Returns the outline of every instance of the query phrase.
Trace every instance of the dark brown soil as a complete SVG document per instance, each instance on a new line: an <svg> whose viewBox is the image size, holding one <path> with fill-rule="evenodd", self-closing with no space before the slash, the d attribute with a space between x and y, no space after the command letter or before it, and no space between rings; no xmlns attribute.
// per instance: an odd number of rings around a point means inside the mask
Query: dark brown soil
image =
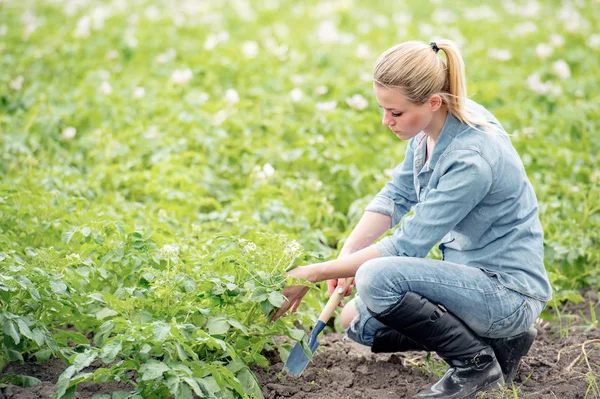
<svg viewBox="0 0 600 399"><path fill-rule="evenodd" d="M372 354L369 348L344 338L342 333L322 335L319 339L321 346L308 366L299 378L282 373L283 364L276 353L270 352L264 353L273 364L267 369L251 366L262 386L265 399L383 399L410 398L438 379L445 369L443 362L434 354L428 363L424 352L413 352L390 354ZM567 305L561 312L561 324L556 320L551 324L543 322L536 324L538 336L529 354L523 358L512 388L487 394L487 398L530 398L585 399L600 398L600 329L586 327L591 319L589 305L590 299L595 305L595 311L600 317L600 306L597 299L585 297L589 300L583 305ZM28 362L23 365L11 364L0 375L10 373L30 375L42 380L42 384L31 388L11 386L0 391L0 399L14 399L49 398L54 391L57 378L66 366L59 360L55 359L42 364ZM75 398L90 398L95 395L121 390L128 390L128 384L112 382L99 385L87 383L78 387Z"/></svg>

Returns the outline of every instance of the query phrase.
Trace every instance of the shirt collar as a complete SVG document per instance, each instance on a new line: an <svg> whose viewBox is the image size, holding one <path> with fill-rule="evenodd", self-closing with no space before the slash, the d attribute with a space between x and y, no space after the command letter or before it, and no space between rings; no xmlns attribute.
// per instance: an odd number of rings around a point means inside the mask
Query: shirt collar
<svg viewBox="0 0 600 399"><path fill-rule="evenodd" d="M462 122L455 116L452 113L448 112L443 126L441 130L428 163L429 169L434 169L439 158L448 147L458 132ZM415 137L417 148L415 151L415 157L414 161L418 171L420 170L425 158L426 142L426 134L422 132Z"/></svg>

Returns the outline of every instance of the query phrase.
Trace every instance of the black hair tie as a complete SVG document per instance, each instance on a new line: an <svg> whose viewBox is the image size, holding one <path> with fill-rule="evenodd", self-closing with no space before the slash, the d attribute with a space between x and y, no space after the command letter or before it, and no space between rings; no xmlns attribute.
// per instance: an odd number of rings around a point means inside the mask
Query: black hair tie
<svg viewBox="0 0 600 399"><path fill-rule="evenodd" d="M440 49L439 48L435 42L430 42L430 45L432 49L433 49L435 53L438 53Z"/></svg>

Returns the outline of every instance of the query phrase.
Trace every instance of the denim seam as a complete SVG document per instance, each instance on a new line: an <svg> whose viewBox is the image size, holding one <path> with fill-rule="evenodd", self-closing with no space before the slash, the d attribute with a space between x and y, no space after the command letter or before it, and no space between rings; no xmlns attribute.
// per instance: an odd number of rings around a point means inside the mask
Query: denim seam
<svg viewBox="0 0 600 399"><path fill-rule="evenodd" d="M459 288L466 289L479 292L485 295L486 293L485 291L479 288L474 288L457 285L448 283L440 282L435 280L419 279L406 279L399 283L400 284L413 282L422 283L432 283L437 285L441 285L455 288ZM409 290L402 290L405 291L411 291Z"/></svg>

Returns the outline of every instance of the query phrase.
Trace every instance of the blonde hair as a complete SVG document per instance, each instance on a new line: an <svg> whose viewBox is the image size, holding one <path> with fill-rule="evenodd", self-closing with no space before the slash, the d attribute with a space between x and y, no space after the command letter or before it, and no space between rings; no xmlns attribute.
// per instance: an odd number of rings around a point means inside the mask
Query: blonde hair
<svg viewBox="0 0 600 399"><path fill-rule="evenodd" d="M389 89L400 90L402 95L410 102L420 105L426 103L432 95L437 94L441 96L443 103L447 105L449 112L462 122L472 127L479 126L493 128L482 115L475 114L466 108L467 93L464 63L460 51L455 43L450 40L439 40L434 43L439 50L443 51L446 57L446 63L438 55L433 46L420 41L408 41L394 46L385 51L378 59L373 73L374 83Z"/></svg>

